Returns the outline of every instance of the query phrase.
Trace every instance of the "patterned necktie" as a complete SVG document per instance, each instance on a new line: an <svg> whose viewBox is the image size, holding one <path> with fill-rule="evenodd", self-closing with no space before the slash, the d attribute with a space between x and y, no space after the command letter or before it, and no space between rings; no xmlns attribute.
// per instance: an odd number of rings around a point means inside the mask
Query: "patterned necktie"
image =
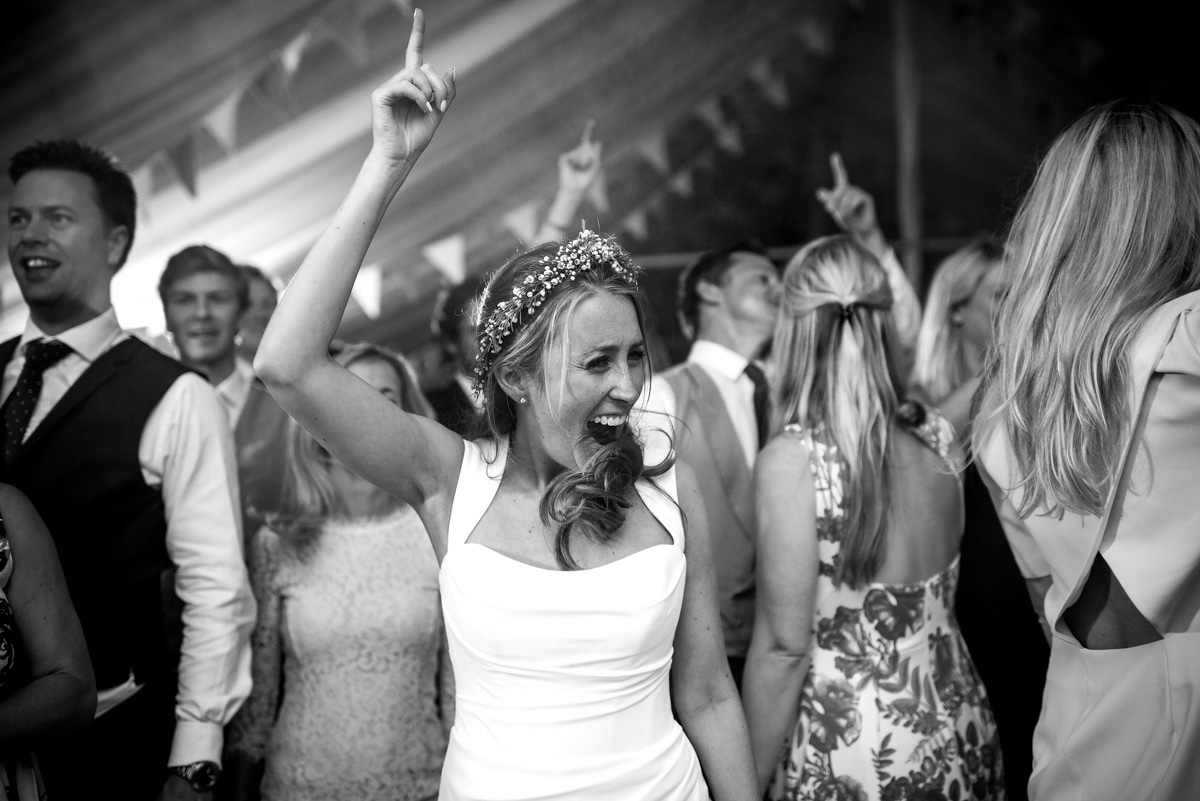
<svg viewBox="0 0 1200 801"><path fill-rule="evenodd" d="M769 391L766 378L762 369L753 362L749 362L743 372L754 383L753 401L758 437L758 448L761 449L766 443L768 435L768 417Z"/></svg>
<svg viewBox="0 0 1200 801"><path fill-rule="evenodd" d="M39 339L31 341L25 345L25 362L14 387L0 412L4 426L4 454L5 464L10 464L14 456L19 449L41 392L44 371L58 362L73 351L69 346L56 340Z"/></svg>

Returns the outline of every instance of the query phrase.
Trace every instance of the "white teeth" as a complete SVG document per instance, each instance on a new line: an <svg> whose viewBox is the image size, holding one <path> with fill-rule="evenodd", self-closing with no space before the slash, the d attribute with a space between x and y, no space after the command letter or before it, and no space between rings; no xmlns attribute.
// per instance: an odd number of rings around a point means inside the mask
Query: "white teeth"
<svg viewBox="0 0 1200 801"><path fill-rule="evenodd" d="M24 260L25 266L31 268L40 268L52 266L55 263L50 260L38 257L32 257Z"/></svg>
<svg viewBox="0 0 1200 801"><path fill-rule="evenodd" d="M602 415L593 418L588 422L613 427L621 426L627 419L627 415Z"/></svg>

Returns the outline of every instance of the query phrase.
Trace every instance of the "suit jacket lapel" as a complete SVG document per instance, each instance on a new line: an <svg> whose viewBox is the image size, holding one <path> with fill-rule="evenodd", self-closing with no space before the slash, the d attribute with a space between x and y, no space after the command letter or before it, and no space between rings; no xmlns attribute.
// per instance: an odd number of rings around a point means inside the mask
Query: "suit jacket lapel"
<svg viewBox="0 0 1200 801"><path fill-rule="evenodd" d="M26 440L14 459L14 464L61 420L84 400L106 383L128 362L131 352L122 341L93 362L55 405Z"/></svg>
<svg viewBox="0 0 1200 801"><path fill-rule="evenodd" d="M732 423L729 413L714 382L699 365L689 365L688 370L697 387L696 398L707 430L702 437L720 474L724 486L730 489L731 507L745 531L752 535L752 508L747 508L741 496L750 496L751 492L739 493L738 488L748 486L753 479L742 455L742 447Z"/></svg>

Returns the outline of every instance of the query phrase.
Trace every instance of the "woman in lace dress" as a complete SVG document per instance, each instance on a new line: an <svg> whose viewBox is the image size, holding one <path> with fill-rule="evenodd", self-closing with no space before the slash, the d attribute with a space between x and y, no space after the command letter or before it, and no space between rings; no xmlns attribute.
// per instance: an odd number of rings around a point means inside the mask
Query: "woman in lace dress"
<svg viewBox="0 0 1200 801"><path fill-rule="evenodd" d="M882 268L867 250L847 236L820 238L799 251L785 270L783 301L772 348L776 385L775 436L759 456L755 475L759 534L757 617L746 669L744 696L759 777L772 798L869 799L914 797L1003 798L998 736L982 685L966 651L952 611L962 522L962 491L954 468L953 429L937 411L906 399L894 365L891 292Z"/></svg>
<svg viewBox="0 0 1200 801"><path fill-rule="evenodd" d="M453 686L439 604L437 566L416 511L349 471L301 428L289 420L289 472L282 513L273 517L252 543L251 576L260 612L253 643L253 692L231 727L230 748L242 797L253 797L254 763L263 760L262 799L290 801L342 798L414 801L435 798L453 712ZM389 401L412 414L430 415L408 366L395 355L371 345L355 345L340 352L335 360Z"/></svg>

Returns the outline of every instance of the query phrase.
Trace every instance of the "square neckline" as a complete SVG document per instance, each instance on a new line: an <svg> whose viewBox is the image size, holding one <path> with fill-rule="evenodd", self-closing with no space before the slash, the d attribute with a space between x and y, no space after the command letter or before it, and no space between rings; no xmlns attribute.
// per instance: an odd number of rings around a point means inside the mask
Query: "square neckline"
<svg viewBox="0 0 1200 801"><path fill-rule="evenodd" d="M600 571L638 557L645 553L670 548L685 556L682 511L678 506L674 467L659 477L667 479L660 484L644 477L636 482L634 487L647 511L671 542L655 543L594 567L566 570L532 563L503 552L486 544L471 541L481 521L496 500L508 459L510 439L505 435L497 439L488 437L466 441L459 479L451 509L446 555L463 546L473 546L488 552L503 561L543 573L568 575ZM466 526L456 525L456 518L465 510L473 519L464 536L457 536L458 529ZM663 519L662 514L673 512L679 529L678 533ZM495 457L490 463L484 455L487 448L494 449ZM643 483L651 485L649 491L643 492ZM482 463L482 470L476 469L475 460ZM465 509L460 506L460 498L464 503Z"/></svg>

